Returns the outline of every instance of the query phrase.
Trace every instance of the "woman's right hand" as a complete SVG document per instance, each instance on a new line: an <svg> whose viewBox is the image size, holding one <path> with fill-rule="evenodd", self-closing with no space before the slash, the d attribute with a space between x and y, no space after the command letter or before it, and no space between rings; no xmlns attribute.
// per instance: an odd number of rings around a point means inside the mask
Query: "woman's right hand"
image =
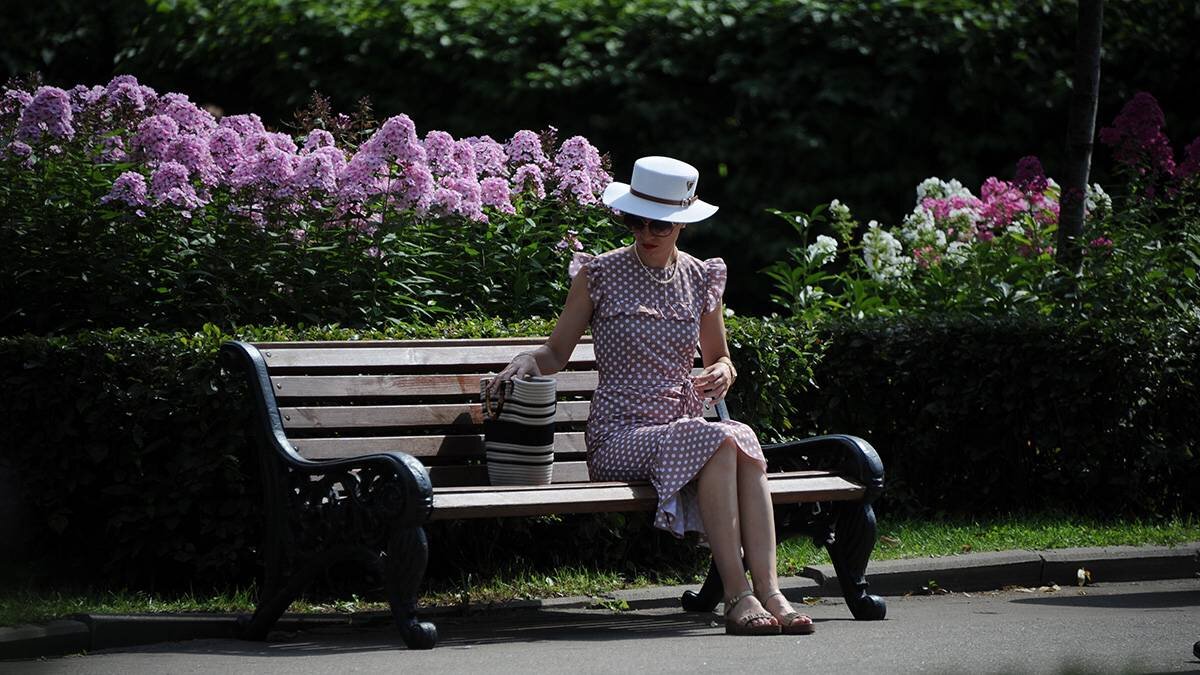
<svg viewBox="0 0 1200 675"><path fill-rule="evenodd" d="M489 381L486 391L488 396L494 396L503 382L512 379L523 379L527 377L541 375L536 359L531 352L524 352L519 354L502 370Z"/></svg>

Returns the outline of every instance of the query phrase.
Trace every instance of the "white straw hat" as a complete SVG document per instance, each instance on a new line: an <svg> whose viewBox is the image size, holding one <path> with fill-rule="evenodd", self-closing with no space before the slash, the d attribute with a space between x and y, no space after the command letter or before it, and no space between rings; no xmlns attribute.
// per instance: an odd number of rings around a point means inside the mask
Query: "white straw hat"
<svg viewBox="0 0 1200 675"><path fill-rule="evenodd" d="M629 213L651 219L677 223L693 223L711 217L719 208L696 198L698 171L693 166L672 158L657 156L639 158L634 165L630 184L615 182L608 185L602 196L602 201L607 205L624 213Z"/></svg>

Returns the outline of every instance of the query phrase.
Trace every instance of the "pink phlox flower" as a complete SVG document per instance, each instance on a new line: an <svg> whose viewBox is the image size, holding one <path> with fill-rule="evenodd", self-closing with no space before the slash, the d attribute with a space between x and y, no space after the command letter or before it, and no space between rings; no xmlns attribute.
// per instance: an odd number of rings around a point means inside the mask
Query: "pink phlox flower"
<svg viewBox="0 0 1200 675"><path fill-rule="evenodd" d="M21 141L14 141L6 146L5 151L10 156L18 158L30 158L33 151L31 146Z"/></svg>
<svg viewBox="0 0 1200 675"><path fill-rule="evenodd" d="M567 230L566 235L555 246L557 250L564 252L568 250L583 251L583 245L578 236L578 232L574 230Z"/></svg>
<svg viewBox="0 0 1200 675"><path fill-rule="evenodd" d="M1112 248L1114 244L1112 240L1106 237L1101 236L1094 239L1089 242L1089 246L1095 248Z"/></svg>
<svg viewBox="0 0 1200 675"><path fill-rule="evenodd" d="M43 86L39 88L28 105L23 110L20 116L16 136L17 140L33 143L45 140L69 139L74 136L70 98L66 91L59 88Z"/></svg>
<svg viewBox="0 0 1200 675"><path fill-rule="evenodd" d="M139 207L148 205L146 178L142 174L132 171L125 171L116 179L110 192L100 199L101 204L117 201L133 207Z"/></svg>
<svg viewBox="0 0 1200 675"><path fill-rule="evenodd" d="M561 199L572 197L581 205L591 205L599 202L593 190L592 181L587 171L582 169L578 169L569 172L564 175L555 189L554 194Z"/></svg>
<svg viewBox="0 0 1200 675"><path fill-rule="evenodd" d="M426 134L423 145L430 169L435 176L441 177L462 175L462 168L454 158L456 144L452 136L448 132L432 130Z"/></svg>
<svg viewBox="0 0 1200 675"><path fill-rule="evenodd" d="M105 89L98 85L93 87L89 87L85 85L77 85L69 91L72 113L77 115L90 108L103 98L105 94Z"/></svg>
<svg viewBox="0 0 1200 675"><path fill-rule="evenodd" d="M301 156L299 163L293 176L293 186L301 191L315 190L330 193L336 192L337 186L337 175L340 168L338 164L339 159L345 163L340 151L330 146L324 146L316 152Z"/></svg>
<svg viewBox="0 0 1200 675"><path fill-rule="evenodd" d="M1174 161L1168 140L1162 130L1165 125L1165 117L1155 98L1147 92L1139 92L1124 106L1114 121L1113 126L1101 129L1099 135L1100 141L1114 149L1114 156L1118 162L1136 169L1141 173L1146 173L1171 175L1175 171Z"/></svg>
<svg viewBox="0 0 1200 675"><path fill-rule="evenodd" d="M365 143L342 168L337 177L339 198L345 201L355 202L364 200L374 193L374 188L385 166L385 160L379 155L374 147L366 147Z"/></svg>
<svg viewBox="0 0 1200 675"><path fill-rule="evenodd" d="M474 150L472 145L469 141L462 140L455 143L452 155L455 163L459 168L459 176L474 181L478 181L478 174L475 167L476 159Z"/></svg>
<svg viewBox="0 0 1200 675"><path fill-rule="evenodd" d="M138 152L151 161L162 161L165 157L167 152L178 137L179 133L178 125L173 118L163 115L155 115L145 119L140 123L132 140L133 151Z"/></svg>
<svg viewBox="0 0 1200 675"><path fill-rule="evenodd" d="M419 141L413 121L405 113L388 118L382 125L363 146L359 151L366 150L381 157L385 161L409 157L412 152L409 146L418 145Z"/></svg>
<svg viewBox="0 0 1200 675"><path fill-rule="evenodd" d="M119 136L104 136L100 141L100 150L99 161L106 162L122 162L128 160L128 154L125 148L124 139Z"/></svg>
<svg viewBox="0 0 1200 675"><path fill-rule="evenodd" d="M936 249L930 245L913 249L913 257L920 268L927 269L932 265L939 263L942 257Z"/></svg>
<svg viewBox="0 0 1200 675"><path fill-rule="evenodd" d="M511 196L508 182L503 178L494 176L483 179L480 183L481 200L484 205L493 207L503 213L514 214L515 209L511 202Z"/></svg>
<svg viewBox="0 0 1200 675"><path fill-rule="evenodd" d="M433 199L433 194L436 182L427 165L423 162L408 162L399 164L399 170L390 182L390 193L396 200L396 206L401 209L412 208L420 212L427 210Z"/></svg>
<svg viewBox="0 0 1200 675"><path fill-rule="evenodd" d="M520 130L505 144L505 149L510 165L517 166L528 164L532 164L542 169L550 168L551 164L543 151L540 137L535 132L528 130Z"/></svg>
<svg viewBox="0 0 1200 675"><path fill-rule="evenodd" d="M462 198L461 194L458 191L448 188L439 186L432 191L430 208L443 213L458 213Z"/></svg>
<svg viewBox="0 0 1200 675"><path fill-rule="evenodd" d="M186 167L192 175L198 177L205 185L214 186L218 183L221 174L221 170L214 161L209 150L208 144L202 137L193 135L181 135L170 147L164 155L164 160L178 162Z"/></svg>
<svg viewBox="0 0 1200 675"><path fill-rule="evenodd" d="M222 117L217 125L221 128L227 128L237 132L240 137L248 137L267 132L258 114L249 114L226 116Z"/></svg>
<svg viewBox="0 0 1200 675"><path fill-rule="evenodd" d="M469 177L457 176L446 176L440 182L441 186L458 192L461 198L454 212L472 220L482 222L487 222L487 217L482 211L482 204L481 187L479 182Z"/></svg>
<svg viewBox="0 0 1200 675"><path fill-rule="evenodd" d="M544 184L544 180L541 168L536 164L530 163L518 167L514 174L512 181L512 185L515 190L519 192L531 192L538 199L545 199L546 195Z"/></svg>
<svg viewBox="0 0 1200 675"><path fill-rule="evenodd" d="M555 157L555 178L560 181L564 180L572 171L583 171L588 175L589 185L593 190L601 190L611 181L611 177L602 169L602 161L597 149L582 136L574 136L563 143Z"/></svg>
<svg viewBox="0 0 1200 675"><path fill-rule="evenodd" d="M244 161L241 136L234 129L227 127L222 127L213 131L208 137L208 143L210 155L218 167L228 175L239 165Z"/></svg>
<svg viewBox="0 0 1200 675"><path fill-rule="evenodd" d="M1184 154L1184 159L1179 165L1176 172L1176 176L1181 180L1186 180L1194 176L1200 175L1200 137L1196 137L1185 149Z"/></svg>
<svg viewBox="0 0 1200 675"><path fill-rule="evenodd" d="M217 124L212 114L200 108L190 101L186 95L175 93L168 93L161 98L156 112L169 116L176 121L181 132L192 134L206 134L217 128Z"/></svg>
<svg viewBox="0 0 1200 675"><path fill-rule="evenodd" d="M22 90L12 89L6 89L2 98L0 98L0 115L7 117L12 116L19 116L22 110L32 102L33 96L29 93Z"/></svg>
<svg viewBox="0 0 1200 675"><path fill-rule="evenodd" d="M1038 194L1042 193L1049 187L1042 164L1036 156L1027 156L1018 160L1013 184L1024 192Z"/></svg>
<svg viewBox="0 0 1200 675"><path fill-rule="evenodd" d="M366 254L370 257L377 258L381 258L382 256L381 250L376 246L372 246L366 249Z"/></svg>
<svg viewBox="0 0 1200 675"><path fill-rule="evenodd" d="M1029 203L1023 192L1012 184L994 177L987 178L980 189L981 201L979 212L983 223L995 230L1001 230L1019 218L1021 214L1029 210Z"/></svg>
<svg viewBox="0 0 1200 675"><path fill-rule="evenodd" d="M165 161L155 171L151 179L150 191L157 204L168 204L186 210L191 210L203 205L203 201L199 198L189 180L187 168L178 162Z"/></svg>
<svg viewBox="0 0 1200 675"><path fill-rule="evenodd" d="M135 78L131 76L118 76L105 88L104 97L112 107L123 109L127 111L140 113L148 110L150 105L146 99L146 93L143 87L137 83ZM118 78L123 80L118 82Z"/></svg>
<svg viewBox="0 0 1200 675"><path fill-rule="evenodd" d="M508 177L510 172L507 166L508 158L504 150L504 146L494 140L489 135L464 139L473 147L475 160L474 164L477 175L483 178L492 177Z"/></svg>
<svg viewBox="0 0 1200 675"><path fill-rule="evenodd" d="M306 241L307 237L307 231L302 228L293 228L290 233L294 241L301 242Z"/></svg>
<svg viewBox="0 0 1200 675"><path fill-rule="evenodd" d="M290 135L278 132L267 132L267 136L274 147L287 153L292 156L298 152L298 148L293 139Z"/></svg>
<svg viewBox="0 0 1200 675"><path fill-rule="evenodd" d="M303 149L303 154L308 154L320 148L330 147L334 145L335 141L331 133L323 129L314 129L309 132L306 138Z"/></svg>

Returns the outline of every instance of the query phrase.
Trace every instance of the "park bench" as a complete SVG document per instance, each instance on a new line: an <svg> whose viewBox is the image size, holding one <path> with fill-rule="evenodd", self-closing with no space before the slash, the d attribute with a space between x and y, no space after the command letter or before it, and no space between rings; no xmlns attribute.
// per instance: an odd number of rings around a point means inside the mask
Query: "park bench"
<svg viewBox="0 0 1200 675"><path fill-rule="evenodd" d="M568 367L556 375L558 387L553 485L490 487L483 457L480 379L503 368L515 355L545 341L539 338L475 340L251 343L231 341L221 347L224 368L243 372L248 380L264 491L266 528L264 584L254 615L241 626L242 637L261 640L284 611L316 576L346 559L365 562L382 575L391 610L409 648L431 648L438 640L435 625L417 620L416 603L429 555L423 525L434 520L620 511L653 511L657 499L649 483L589 482L582 434L597 376L591 337L585 337L574 351ZM765 447L779 539L801 534L828 548L849 609L857 619L883 619L886 607L879 597L866 594L865 568L874 545L876 529L871 503L882 489L883 469L876 453L864 440L849 436L826 436ZM712 566L700 592L686 592L681 601L686 610L711 612L724 597L720 576ZM723 401L709 414L729 419Z"/></svg>

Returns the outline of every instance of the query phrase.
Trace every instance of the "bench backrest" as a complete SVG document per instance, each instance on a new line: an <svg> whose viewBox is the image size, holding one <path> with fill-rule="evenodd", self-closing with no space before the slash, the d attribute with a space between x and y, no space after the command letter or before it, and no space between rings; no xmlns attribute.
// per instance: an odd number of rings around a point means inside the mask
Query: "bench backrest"
<svg viewBox="0 0 1200 675"><path fill-rule="evenodd" d="M544 343L544 337L465 340L254 343L264 358L287 438L300 455L309 459L345 458L399 450L417 458L427 466L434 487L488 485L482 437L483 412L479 397L480 381L505 367L515 355ZM587 482L584 433L591 398L598 381L591 337L585 336L573 353L567 368L556 374L559 398L556 420L554 483ZM716 418L720 406L704 414Z"/></svg>

